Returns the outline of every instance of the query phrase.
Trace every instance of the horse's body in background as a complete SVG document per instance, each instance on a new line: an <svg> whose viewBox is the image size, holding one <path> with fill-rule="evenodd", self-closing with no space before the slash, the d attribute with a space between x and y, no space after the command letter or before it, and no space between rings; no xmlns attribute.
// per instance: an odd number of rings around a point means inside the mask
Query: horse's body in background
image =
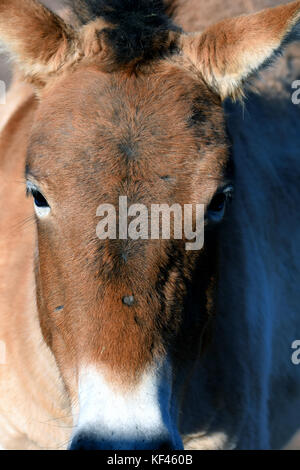
<svg viewBox="0 0 300 470"><path fill-rule="evenodd" d="M300 108L291 102L292 82L299 77L299 46L291 46L275 68L264 72L252 84L261 91L259 96L250 89L244 109L240 104L224 103L228 132L233 144L235 198L221 232L218 299L211 344L191 370L188 384L180 402L179 429L187 448L278 448L287 443L300 424L300 370L291 361L291 344L300 335L299 304L299 209L299 180ZM0 170L2 182L0 190L0 339L6 342L7 364L0 366L0 443L6 449L67 447L72 425L71 407L53 356L45 342L40 329L35 298L34 258L36 230L33 220L31 201L25 199L23 181L27 143L37 106L32 87L17 80L8 96L8 106L4 109L0 149ZM188 31L201 30L216 19L252 11L262 6L262 2L230 2L230 15L226 3L191 0L180 2L175 21ZM284 2L268 1L266 7ZM211 18L211 11L221 17Z"/></svg>

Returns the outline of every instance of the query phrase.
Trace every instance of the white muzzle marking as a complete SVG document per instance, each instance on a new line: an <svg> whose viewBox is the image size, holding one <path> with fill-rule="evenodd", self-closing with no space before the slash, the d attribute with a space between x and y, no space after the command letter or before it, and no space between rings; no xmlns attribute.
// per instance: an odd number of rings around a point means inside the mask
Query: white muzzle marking
<svg viewBox="0 0 300 470"><path fill-rule="evenodd" d="M182 448L181 440L177 431L173 428L170 414L171 404L171 390L170 373L165 367L158 371L145 373L142 379L135 389L119 391L106 381L103 374L93 367L81 370L79 381L79 415L76 428L75 436L82 432L86 435L91 435L99 442L99 446L117 449L136 448L143 448L144 445L150 447L152 442L155 447L160 442L168 442L176 448Z"/></svg>

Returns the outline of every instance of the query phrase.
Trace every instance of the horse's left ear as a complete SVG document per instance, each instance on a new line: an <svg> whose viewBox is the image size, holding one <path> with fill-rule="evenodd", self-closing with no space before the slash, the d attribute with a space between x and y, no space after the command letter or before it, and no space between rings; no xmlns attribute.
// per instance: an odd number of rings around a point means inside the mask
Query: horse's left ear
<svg viewBox="0 0 300 470"><path fill-rule="evenodd" d="M293 29L300 20L300 0L289 4L267 9L255 14L225 20L209 28L202 33L187 35L183 35L181 40L183 53L200 73L208 84L224 99L229 96L236 97L242 94L242 87L244 80L270 60L282 47L292 35Z"/></svg>

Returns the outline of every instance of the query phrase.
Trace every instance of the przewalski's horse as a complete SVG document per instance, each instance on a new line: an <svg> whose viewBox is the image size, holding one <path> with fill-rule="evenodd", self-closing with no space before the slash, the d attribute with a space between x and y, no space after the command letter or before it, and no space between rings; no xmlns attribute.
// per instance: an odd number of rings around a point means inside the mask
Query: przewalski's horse
<svg viewBox="0 0 300 470"><path fill-rule="evenodd" d="M226 448L257 449L283 446L300 425L300 369L291 363L291 343L300 335L299 300L299 107L291 103L292 88L286 89L276 77L264 82L262 97L249 91L246 109L226 101L225 114L223 101L242 96L245 79L272 59L290 39L300 17L300 0L250 16L226 20L199 33L185 34L171 19L173 1L165 9L161 1L74 1L75 23L71 26L33 0L0 0L0 37L10 51L16 70L16 82L10 93L1 135L0 334L6 349L6 364L0 366L0 443L5 448L148 449L196 448ZM99 240L96 234L98 204L106 203L118 205L119 196L127 196L131 203L205 204L205 245L201 251L186 251L184 240ZM180 2L176 14L177 24L184 24ZM234 201L228 206L232 183L235 187ZM291 88L293 61L290 57L289 79ZM21 181L25 172L28 197ZM193 12L193 20L201 15L201 9ZM32 225L21 224L28 217Z"/></svg>

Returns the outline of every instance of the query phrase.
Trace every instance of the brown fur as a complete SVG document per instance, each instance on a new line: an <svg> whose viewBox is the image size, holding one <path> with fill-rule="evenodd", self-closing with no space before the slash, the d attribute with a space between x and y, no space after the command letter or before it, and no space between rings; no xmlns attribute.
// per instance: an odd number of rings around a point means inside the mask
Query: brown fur
<svg viewBox="0 0 300 470"><path fill-rule="evenodd" d="M108 363L117 374L126 373L126 382L132 373L137 374L152 360L153 353L164 345L163 332L176 333L181 320L173 310L175 302L179 307L196 258L184 255L184 244L175 242L179 258L172 261L174 242L146 242L98 241L95 232L97 206L101 203L118 203L118 196L126 194L131 202L143 203L149 207L153 203L186 203L200 200L207 204L211 199L223 174L227 148L220 102L203 87L175 67L171 68L169 64L161 64L149 83L147 76L105 75L94 66L84 68L84 101L81 107L76 99L82 86L82 70L56 83L43 94L29 149L29 178L41 186L58 218L56 224L65 224L73 235L67 245L64 241L65 230L52 232L47 222L39 224L40 233L39 248L40 254L38 296L45 335L65 364L70 357L70 367L74 367L80 351L86 351L80 360ZM201 96L201 113L206 116L207 122L197 137L197 124L189 126L187 121L193 106ZM65 196L66 187L58 177L54 181L50 170L55 162L55 171L70 181L71 187L78 187L78 196ZM170 271L162 287L168 294L156 290L160 275L167 265ZM136 301L132 309L122 304L122 297L133 293ZM67 334L64 342L54 336L52 330L58 321L63 338ZM85 129L87 113L94 115L94 124ZM74 287L69 281L71 276L78 287L78 297L73 299ZM65 305L64 312L53 314L56 305ZM172 80L177 84L175 92L169 85ZM83 247L73 260L78 244ZM172 179L169 183L161 179L166 175ZM169 118L177 125L170 128ZM75 138L73 129L81 130ZM198 173L197 186L192 182ZM207 174L214 176L207 182ZM85 222L84 230L82 226L83 213ZM56 121L51 120L55 112Z"/></svg>
<svg viewBox="0 0 300 470"><path fill-rule="evenodd" d="M1 445L8 449L24 449L53 448L54 443L65 446L67 426L71 424L68 418L68 399L64 396L56 365L50 352L43 343L38 322L38 315L36 307L33 265L35 234L32 205L24 196L24 185L23 180L26 151L26 144L34 112L36 106L31 87L16 82L8 97L12 103L24 103L11 116L0 138L0 172L2 183L0 192L1 210L0 231L1 235L0 244L0 288L1 340L6 342L7 365L0 365L0 395L7 398L0 403L1 428L0 435ZM60 426L53 425L58 418Z"/></svg>

